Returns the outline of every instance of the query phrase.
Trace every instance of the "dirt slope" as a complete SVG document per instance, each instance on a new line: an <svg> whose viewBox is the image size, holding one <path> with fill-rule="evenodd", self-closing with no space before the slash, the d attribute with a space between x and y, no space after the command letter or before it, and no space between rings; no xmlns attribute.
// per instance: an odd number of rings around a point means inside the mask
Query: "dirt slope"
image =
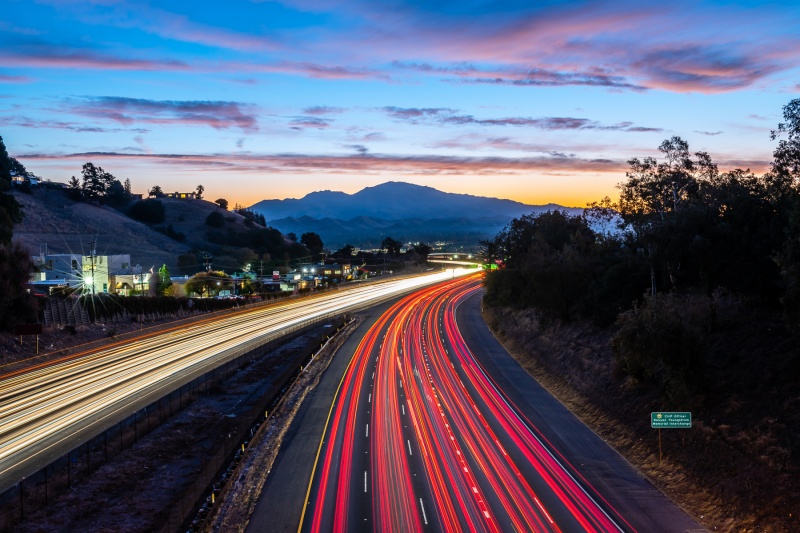
<svg viewBox="0 0 800 533"><path fill-rule="evenodd" d="M107 206L99 206L70 200L61 190L40 188L29 195L15 192L14 196L24 206L25 217L22 223L15 226L14 240L23 244L35 255L46 249L48 253L88 253L89 243L95 237L97 253L103 255L130 254L132 264L139 264L148 269L165 263L171 270L176 267L177 256L191 249L206 250L214 247L207 242L205 220L209 213L219 209L216 204L202 200L161 199L166 211L164 222L156 225L165 227L171 224L175 231L186 235L185 241L179 242L155 230L151 227L131 219L122 212ZM225 216L233 219L233 224L242 225L244 218L237 214L225 211Z"/></svg>

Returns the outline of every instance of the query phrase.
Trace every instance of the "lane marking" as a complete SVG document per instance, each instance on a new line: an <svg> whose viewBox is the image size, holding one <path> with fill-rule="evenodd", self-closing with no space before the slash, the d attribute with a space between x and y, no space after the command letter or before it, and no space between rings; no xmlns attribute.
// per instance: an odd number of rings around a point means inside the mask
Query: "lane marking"
<svg viewBox="0 0 800 533"><path fill-rule="evenodd" d="M369 435L369 424L366 424L366 435L365 435L368 439Z"/></svg>
<svg viewBox="0 0 800 533"><path fill-rule="evenodd" d="M364 491L366 494L367 490L367 471L365 471L364 474Z"/></svg>
<svg viewBox="0 0 800 533"><path fill-rule="evenodd" d="M371 394L370 392L368 399L368 403L371 403Z"/></svg>
<svg viewBox="0 0 800 533"><path fill-rule="evenodd" d="M428 525L428 522L424 506L422 498L419 499L422 512L425 525Z"/></svg>
<svg viewBox="0 0 800 533"><path fill-rule="evenodd" d="M410 440L407 440L408 445L409 455L413 455L410 443Z"/></svg>

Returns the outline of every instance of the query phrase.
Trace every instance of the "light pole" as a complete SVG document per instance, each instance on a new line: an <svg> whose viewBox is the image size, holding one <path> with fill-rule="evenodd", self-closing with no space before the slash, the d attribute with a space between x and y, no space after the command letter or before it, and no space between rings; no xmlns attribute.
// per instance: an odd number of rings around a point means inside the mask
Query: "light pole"
<svg viewBox="0 0 800 533"><path fill-rule="evenodd" d="M96 253L95 248L96 241L94 239L89 243L90 247L90 254L91 274L91 278L92 296L96 295L95 294L95 273L94 258Z"/></svg>

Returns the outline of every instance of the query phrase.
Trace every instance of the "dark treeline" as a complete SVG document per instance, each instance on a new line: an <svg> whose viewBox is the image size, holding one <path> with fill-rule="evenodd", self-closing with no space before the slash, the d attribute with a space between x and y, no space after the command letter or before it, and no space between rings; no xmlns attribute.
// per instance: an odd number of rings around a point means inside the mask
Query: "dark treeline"
<svg viewBox="0 0 800 533"><path fill-rule="evenodd" d="M688 143L675 136L659 146L660 158L632 159L616 203L607 198L590 205L580 217L557 211L517 218L492 240L482 243L485 257L506 267L486 275L486 304L537 309L543 320L587 318L606 326L616 322L618 329L612 344L620 368L633 377L658 380L666 391L676 397L702 386L704 339L714 328L719 307L732 295L753 305L783 310L786 324L791 330L800 326L800 114L800 99L791 101L783 110L785 120L771 136L778 141L770 171L761 177L741 168L722 173L707 152L690 153Z"/></svg>
<svg viewBox="0 0 800 533"><path fill-rule="evenodd" d="M0 329L9 329L17 322L36 321L37 307L32 296L24 289L32 267L32 262L27 251L20 245L12 242L14 224L21 222L24 214L21 204L9 193L11 186L12 176L25 176L28 184L29 175L22 164L8 154L2 138L0 136Z"/></svg>

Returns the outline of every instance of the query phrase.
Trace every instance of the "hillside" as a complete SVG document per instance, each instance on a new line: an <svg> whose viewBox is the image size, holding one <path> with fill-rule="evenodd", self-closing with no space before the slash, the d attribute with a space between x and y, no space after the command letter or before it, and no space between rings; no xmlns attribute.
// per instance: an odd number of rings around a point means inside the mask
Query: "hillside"
<svg viewBox="0 0 800 533"><path fill-rule="evenodd" d="M484 308L484 316L496 334L523 367L675 501L712 531L739 532L779 532L800 531L797 509L800 504L800 461L795 450L800 440L800 394L796 385L800 370L799 333L786 330L776 309L757 308L740 301L730 300L719 306L717 329L709 335L706 368L707 388L692 399L692 409L664 400L657 386L625 376L614 358L611 346L616 327L601 328L587 321L542 321L533 309ZM693 429L668 429L662 435L662 458L660 462L658 433L650 427L650 412L662 410L692 411Z"/></svg>
<svg viewBox="0 0 800 533"><path fill-rule="evenodd" d="M15 198L24 206L25 217L22 223L15 226L14 240L23 244L35 255L46 249L48 253L87 253L91 239L96 238L98 255L130 254L132 264L139 264L146 268L166 264L172 271L177 265L177 256L192 249L215 251L218 246L208 242L205 220L209 213L219 209L216 204L202 200L161 199L165 209L165 221L154 226L161 227L172 225L174 230L187 236L183 242L179 242L157 231L152 227L134 220L117 210L107 206L99 206L71 200L61 191L56 189L38 188L31 194L14 193ZM239 214L225 212L225 216L232 219L228 224L239 226L244 230L243 219Z"/></svg>
<svg viewBox="0 0 800 533"><path fill-rule="evenodd" d="M315 232L321 236L327 247L334 249L350 244L364 248L379 247L383 238L389 236L401 242L430 242L441 241L477 244L479 240L491 238L507 224L510 219L500 216L491 218L485 217L470 219L464 217L445 219L421 219L417 218L398 221L380 219L362 216L346 220L334 218L317 219L309 216L304 216L299 218L289 217L268 222L285 233L292 232L299 235L305 232Z"/></svg>

